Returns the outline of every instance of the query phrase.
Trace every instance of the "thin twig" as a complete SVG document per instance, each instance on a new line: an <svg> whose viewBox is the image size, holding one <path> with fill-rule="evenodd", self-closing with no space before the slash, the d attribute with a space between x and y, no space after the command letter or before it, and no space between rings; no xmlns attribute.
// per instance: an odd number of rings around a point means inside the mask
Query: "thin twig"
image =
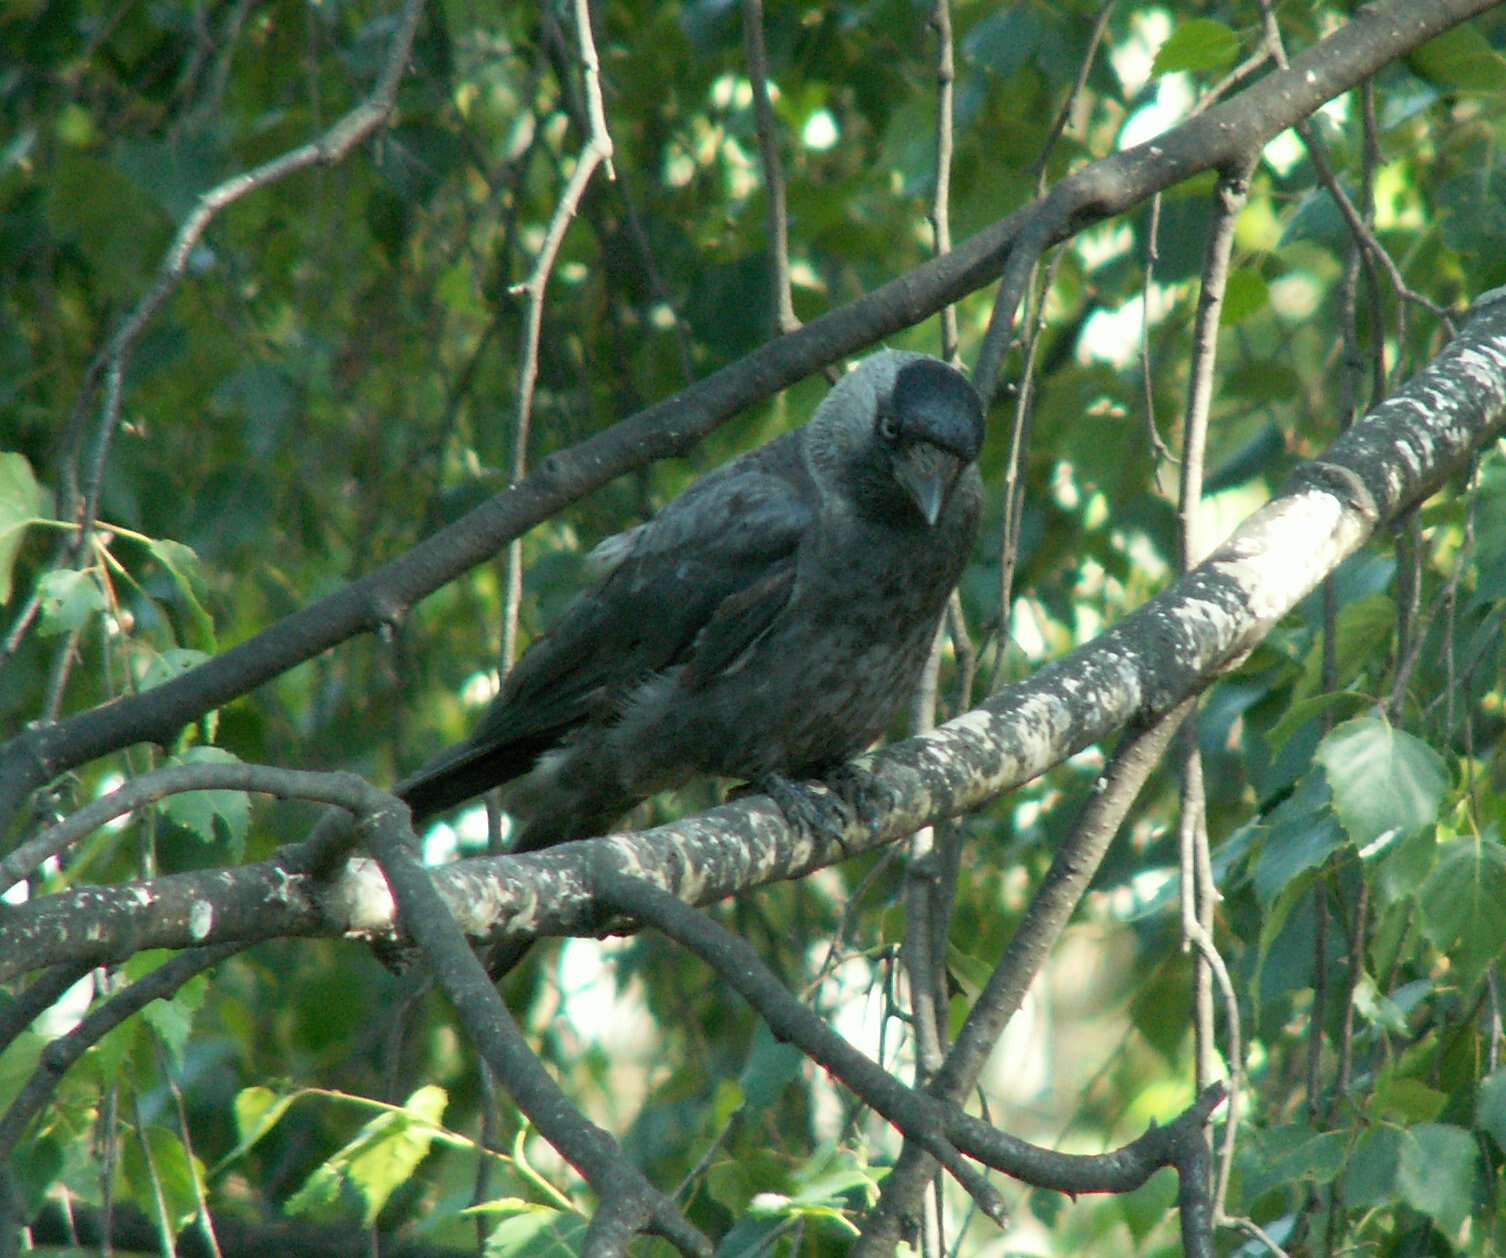
<svg viewBox="0 0 1506 1258"><path fill-rule="evenodd" d="M1214 212L1205 251L1198 304L1194 320L1188 401L1183 428L1178 501L1178 558L1182 572L1191 571L1203 557L1207 544L1202 525L1203 475L1221 311L1229 273L1237 217L1246 200L1252 162L1222 172L1215 194ZM1205 789L1194 709L1183 732L1180 877L1181 923L1184 946L1195 949L1193 976L1196 1088L1209 1087L1218 1069L1212 987L1215 975L1225 993L1230 1051L1228 1055L1230 1073L1238 1071L1240 1032L1237 1001L1213 939L1214 905L1218 897L1209 857ZM1221 1211L1232 1162L1238 1115L1230 1104L1212 1207L1215 1218Z"/></svg>
<svg viewBox="0 0 1506 1258"><path fill-rule="evenodd" d="M0 863L0 891L31 875L44 861L59 854L110 821L178 792L205 790L229 790L261 793L287 799L302 799L333 805L352 813L370 805L374 789L357 775L343 772L327 773L243 763L202 762L169 766L129 779L119 789L99 798L12 850Z"/></svg>
<svg viewBox="0 0 1506 1258"><path fill-rule="evenodd" d="M934 1095L958 1105L970 1094L987 1059L1091 881L1125 815L1189 710L1186 702L1147 728L1125 734L1035 893L1004 954L978 998L928 1090ZM907 1141L855 1248L854 1258L886 1252L884 1241L916 1207L931 1176L932 1162L920 1145Z"/></svg>
<svg viewBox="0 0 1506 1258"><path fill-rule="evenodd" d="M1085 89L1110 19L1118 0L1107 0L1098 13L1075 79L1054 120L1040 151L1032 163L1030 168L1034 175L1038 197L1043 192L1047 181L1050 156L1070 122L1073 109Z"/></svg>
<svg viewBox="0 0 1506 1258"><path fill-rule="evenodd" d="M1156 462L1157 481L1163 465L1176 465L1177 459L1161 437L1155 417L1154 387L1150 347L1151 305L1155 268L1159 258L1159 231L1163 197L1158 192L1151 200L1142 288L1142 312L1139 356L1141 369L1143 402L1147 437Z"/></svg>
<svg viewBox="0 0 1506 1258"><path fill-rule="evenodd" d="M751 88L756 130L766 190L772 321L774 334L788 333L801 324L793 309L785 182L776 133L776 125L768 90L768 68L764 42L762 0L742 0L742 30L747 72Z"/></svg>
<svg viewBox="0 0 1506 1258"><path fill-rule="evenodd" d="M950 15L950 0L935 0L930 23L936 34L937 123L936 128L935 187L930 214L935 255L939 257L948 254L952 247L950 219L950 184L954 137L955 62ZM956 364L958 352L958 327L955 307L949 304L941 309L941 358Z"/></svg>
<svg viewBox="0 0 1506 1258"><path fill-rule="evenodd" d="M106 395L83 489L83 502L79 514L83 538L93 524L107 450L119 419L125 373L132 354L143 332L181 281L196 247L217 214L239 199L307 168L337 163L383 124L391 112L423 8L422 0L407 0L381 73L371 93L319 137L248 171L233 176L203 194L175 235L160 266L158 280L129 313L87 371L79 392L82 400L91 395L103 373ZM64 476L66 518L72 518L75 505L71 497L75 483L66 469Z"/></svg>
<svg viewBox="0 0 1506 1258"><path fill-rule="evenodd" d="M1312 159L1320 180L1333 198L1354 237L1363 247L1367 267L1377 264L1384 269L1396 295L1403 304L1410 303L1420 306L1443 324L1451 338L1457 335L1452 311L1412 289L1406 282L1395 262L1358 211L1336 177L1326 149L1307 119L1294 124ZM1274 10L1274 0L1259 0L1266 44L1280 69L1287 70L1289 64ZM1401 341L1405 341L1405 327L1403 323ZM1381 340L1377 330L1374 334L1377 343Z"/></svg>
<svg viewBox="0 0 1506 1258"><path fill-rule="evenodd" d="M527 473L527 455L538 371L538 358L546 289L565 234L597 167L605 165L609 179L612 175L613 146L606 125L600 87L599 67L593 38L588 0L573 0L589 129L573 170L553 214L528 280L510 290L526 298L520 339L518 396L509 484L517 485ZM522 554L521 537L509 542L501 657L506 668L515 658L522 591Z"/></svg>

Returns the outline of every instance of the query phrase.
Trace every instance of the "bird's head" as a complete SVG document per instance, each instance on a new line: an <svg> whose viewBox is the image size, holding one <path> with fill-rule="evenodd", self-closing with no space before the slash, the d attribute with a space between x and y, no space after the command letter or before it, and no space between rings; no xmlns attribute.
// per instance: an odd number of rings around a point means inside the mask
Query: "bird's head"
<svg viewBox="0 0 1506 1258"><path fill-rule="evenodd" d="M874 439L881 456L887 459L890 472L929 526L935 524L958 477L979 456L985 432L982 405L975 388L956 370L938 359L919 357L898 367L890 393L876 397Z"/></svg>
<svg viewBox="0 0 1506 1258"><path fill-rule="evenodd" d="M962 472L977 459L984 437L983 407L976 391L962 374L944 362L924 354L888 350L868 357L834 387L813 421L812 441L820 461L838 464L861 510L892 520L904 514L934 526Z"/></svg>

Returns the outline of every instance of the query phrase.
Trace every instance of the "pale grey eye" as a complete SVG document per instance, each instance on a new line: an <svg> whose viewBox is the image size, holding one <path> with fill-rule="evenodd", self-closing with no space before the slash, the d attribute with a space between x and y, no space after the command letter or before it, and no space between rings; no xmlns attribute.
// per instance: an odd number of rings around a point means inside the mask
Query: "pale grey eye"
<svg viewBox="0 0 1506 1258"><path fill-rule="evenodd" d="M879 415L878 430L881 437L890 442L897 440L899 433L899 424L897 419L891 412L884 412Z"/></svg>

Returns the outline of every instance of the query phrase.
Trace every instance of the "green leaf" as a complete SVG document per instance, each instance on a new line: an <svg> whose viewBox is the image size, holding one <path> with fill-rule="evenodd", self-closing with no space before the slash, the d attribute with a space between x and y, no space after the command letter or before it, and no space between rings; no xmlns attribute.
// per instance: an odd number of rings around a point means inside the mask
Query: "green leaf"
<svg viewBox="0 0 1506 1258"><path fill-rule="evenodd" d="M1401 1142L1397 1186L1403 1199L1415 1209L1433 1219L1446 1234L1453 1236L1458 1233L1469 1213L1477 1174L1477 1145L1468 1130L1452 1125L1425 1123L1409 1129Z"/></svg>
<svg viewBox="0 0 1506 1258"><path fill-rule="evenodd" d="M1263 905L1267 909L1299 875L1322 864L1331 854L1346 845L1347 837L1334 816L1329 786L1319 774L1310 773L1299 782L1291 795L1272 812L1270 830L1262 846L1253 870L1254 887Z"/></svg>
<svg viewBox="0 0 1506 1258"><path fill-rule="evenodd" d="M86 148L98 141L99 133L94 121L87 109L77 102L71 102L60 109L54 124L55 133L63 144L77 148Z"/></svg>
<svg viewBox="0 0 1506 1258"><path fill-rule="evenodd" d="M1407 1028L1405 1012L1391 999L1379 990L1370 974L1362 972L1355 985L1352 1007L1371 1024L1379 1026L1394 1034L1405 1035ZM1414 1119L1422 1117L1435 1117L1436 1113L1421 1114L1413 1112L1403 1115Z"/></svg>
<svg viewBox="0 0 1506 1258"><path fill-rule="evenodd" d="M531 1204L498 1225L487 1237L484 1250L485 1258L577 1258L584 1240L587 1222L578 1215L543 1206Z"/></svg>
<svg viewBox="0 0 1506 1258"><path fill-rule="evenodd" d="M1407 57L1407 65L1417 75L1441 86L1465 91L1498 93L1506 91L1506 58L1491 48L1485 38L1472 24L1461 24L1415 49Z"/></svg>
<svg viewBox="0 0 1506 1258"><path fill-rule="evenodd" d="M171 999L154 1001L143 1007L142 1016L158 1035L175 1063L180 1066L192 1027L194 1017L202 1005L208 990L208 975L201 974L186 982Z"/></svg>
<svg viewBox="0 0 1506 1258"><path fill-rule="evenodd" d="M153 652L144 658L136 684L140 690L147 690L163 684L174 679L210 658L206 653L188 648L170 648L159 653Z"/></svg>
<svg viewBox="0 0 1506 1258"><path fill-rule="evenodd" d="M1418 1079L1388 1076L1378 1084L1367 1107L1372 1116L1402 1122L1425 1122L1436 1118L1443 1110L1449 1099L1447 1094L1430 1087Z"/></svg>
<svg viewBox="0 0 1506 1258"><path fill-rule="evenodd" d="M89 1059L100 1080L112 1081L124 1075L130 1068L138 1048L143 1045L150 1047L150 1042L144 1029L144 1020L138 1016L132 1016L111 1029L90 1050Z"/></svg>
<svg viewBox="0 0 1506 1258"><path fill-rule="evenodd" d="M150 552L169 574L175 583L182 603L189 612L194 644L199 650L211 653L217 649L213 621L203 604L208 592L198 556L191 548L179 542L168 539L154 539L149 546Z"/></svg>
<svg viewBox="0 0 1506 1258"><path fill-rule="evenodd" d="M1502 1150L1506 1150L1506 1068L1500 1068L1489 1075L1480 1086L1477 1097L1475 1118L1476 1126L1488 1133Z"/></svg>
<svg viewBox="0 0 1506 1258"><path fill-rule="evenodd" d="M1174 1067L1180 1061L1189 1031L1186 1015L1186 993L1190 975L1190 959L1184 954L1176 954L1143 979L1130 1004L1129 1015L1136 1030Z"/></svg>
<svg viewBox="0 0 1506 1258"><path fill-rule="evenodd" d="M1487 273L1493 276L1499 272L1501 259L1506 252L1506 173L1482 167L1444 183L1436 193L1437 205L1444 212L1440 215L1442 234L1449 247L1465 255L1481 259L1487 263Z"/></svg>
<svg viewBox="0 0 1506 1258"><path fill-rule="evenodd" d="M739 1079L748 1107L755 1112L764 1110L774 1104L785 1087L799 1076L805 1057L794 1045L777 1041L764 1025L760 1024L754 1038L754 1044Z"/></svg>
<svg viewBox="0 0 1506 1258"><path fill-rule="evenodd" d="M1395 629L1396 609L1390 597L1383 593L1374 593L1348 601L1342 606L1337 617L1335 647L1338 674L1334 681L1335 688L1345 688L1379 660L1383 661ZM1322 641L1316 641L1304 660L1302 676L1294 691L1299 699L1318 694L1324 690Z"/></svg>
<svg viewBox="0 0 1506 1258"><path fill-rule="evenodd" d="M216 841L216 819L221 823L233 858L239 860L243 855L250 822L249 796L244 791L219 789L178 792L163 799L159 806L165 815L204 843ZM174 758L170 763L181 764L209 763L228 764L240 763L238 758L221 748L201 746L188 749L182 756Z"/></svg>
<svg viewBox="0 0 1506 1258"><path fill-rule="evenodd" d="M974 998L982 991L995 967L984 959L971 955L949 940L946 947L946 963L948 971L965 993Z"/></svg>
<svg viewBox="0 0 1506 1258"><path fill-rule="evenodd" d="M1320 744L1315 756L1325 769L1338 819L1362 852L1384 836L1410 834L1435 821L1449 781L1443 759L1426 744L1374 715L1348 720L1329 733Z"/></svg>
<svg viewBox="0 0 1506 1258"><path fill-rule="evenodd" d="M19 453L0 452L0 606L9 601L12 590L13 566L28 524L42 514L43 495L27 459Z"/></svg>
<svg viewBox="0 0 1506 1258"><path fill-rule="evenodd" d="M355 1138L323 1163L290 1198L286 1207L291 1214L316 1214L321 1207L337 1205L345 1189L356 1189L364 1203L363 1220L370 1227L394 1190L406 1183L428 1152L447 1103L447 1093L435 1084L414 1091L401 1110L384 1113L368 1122Z"/></svg>
<svg viewBox="0 0 1506 1258"><path fill-rule="evenodd" d="M726 1158L718 1159L708 1171L706 1177L706 1188L712 1200L736 1217L743 1214L758 1191L758 1186L741 1159Z"/></svg>
<svg viewBox="0 0 1506 1258"><path fill-rule="evenodd" d="M1232 64L1239 54L1239 38L1229 26L1211 19L1197 18L1179 25L1157 52L1152 68L1152 74L1158 76L1173 72L1221 69Z"/></svg>
<svg viewBox="0 0 1506 1258"><path fill-rule="evenodd" d="M152 1001L141 1009L142 1021L156 1032L175 1060L180 1063L194 1016L202 1006L207 995L210 980L208 975L201 974L184 983L171 997ZM163 949L153 949L138 953L127 960L122 967L123 976L132 983L145 978L169 960L174 953Z"/></svg>
<svg viewBox="0 0 1506 1258"><path fill-rule="evenodd" d="M1286 935L1286 929L1292 914L1309 896L1315 874L1309 873L1297 877L1282 888L1272 903L1264 907L1260 921L1260 929L1255 966L1251 976L1250 991L1257 1004L1263 1003L1268 994L1266 968L1273 959L1276 963L1272 968L1279 972L1290 948ZM1300 981L1305 982L1310 978L1304 973Z"/></svg>
<svg viewBox="0 0 1506 1258"><path fill-rule="evenodd" d="M23 1030L8 1046L6 1052L0 1055L0 1112L9 1108L16 1096L29 1079L37 1066L42 1052L49 1041L40 1034L31 1030ZM8 1017L14 1000L7 996L0 1004Z"/></svg>
<svg viewBox="0 0 1506 1258"><path fill-rule="evenodd" d="M1011 77L1032 60L1043 33L1043 25L1040 15L1031 7L1013 5L997 9L980 20L962 41L962 52L967 59L978 65L987 67L1005 78Z"/></svg>
<svg viewBox="0 0 1506 1258"><path fill-rule="evenodd" d="M1395 1192L1403 1131L1387 1124L1372 1127L1362 1135L1349 1159L1344 1178L1344 1194L1348 1203L1354 1206L1378 1205L1389 1201Z"/></svg>
<svg viewBox="0 0 1506 1258"><path fill-rule="evenodd" d="M1362 692L1350 690L1339 690L1292 702L1281 718L1266 732L1265 737L1273 755L1279 755L1286 742L1310 721L1330 708L1347 709L1352 712L1373 703L1373 699Z"/></svg>
<svg viewBox="0 0 1506 1258"><path fill-rule="evenodd" d="M1318 187L1306 193L1288 220L1278 241L1278 249L1300 242L1310 242L1326 249L1337 256L1344 252L1350 239L1348 226L1335 200L1326 188Z"/></svg>
<svg viewBox="0 0 1506 1258"><path fill-rule="evenodd" d="M1257 1144L1246 1161L1241 1183L1244 1200L1249 1205L1270 1189L1284 1187L1297 1182L1328 1183L1343 1169L1348 1135L1341 1131L1320 1132L1299 1124L1271 1129L1260 1134Z"/></svg>
<svg viewBox="0 0 1506 1258"><path fill-rule="evenodd" d="M1221 314L1222 323L1226 326L1231 326L1267 308L1270 298L1268 285L1259 271L1249 268L1239 268L1229 274Z"/></svg>
<svg viewBox="0 0 1506 1258"><path fill-rule="evenodd" d="M36 1139L22 1141L13 1152L10 1160L14 1187L27 1218L40 1211L66 1168L64 1141L49 1133Z"/></svg>
<svg viewBox="0 0 1506 1258"><path fill-rule="evenodd" d="M92 616L104 610L107 605L105 595L92 572L69 569L61 569L44 574L38 583L41 596L41 615L37 630L45 636L66 634L82 628Z"/></svg>
<svg viewBox="0 0 1506 1258"><path fill-rule="evenodd" d="M1410 902L1433 868L1438 845L1437 837L1433 829L1426 829L1405 837L1386 848L1375 864L1371 884L1389 904L1404 900Z"/></svg>
<svg viewBox="0 0 1506 1258"><path fill-rule="evenodd" d="M147 1215L155 1215L155 1204L159 1191L165 1204L168 1217L175 1231L186 1225L198 1213L198 1197L194 1187L196 1179L202 1186L204 1170L197 1158L191 1157L177 1133L162 1127L148 1126L142 1133L147 1148L143 1150L141 1140L132 1139L124 1141L123 1166L136 1203Z"/></svg>
<svg viewBox="0 0 1506 1258"><path fill-rule="evenodd" d="M1440 844L1437 864L1419 891L1423 934L1436 948L1448 954L1461 984L1469 988L1506 947L1506 915L1501 906L1506 903L1506 850L1494 839L1466 837Z"/></svg>
<svg viewBox="0 0 1506 1258"><path fill-rule="evenodd" d="M248 1150L273 1129L294 1102L301 1096L302 1092L279 1093L263 1086L251 1086L241 1090L234 1098L233 1107L238 1143L216 1166L214 1171L216 1175L223 1169L244 1155Z"/></svg>
<svg viewBox="0 0 1506 1258"><path fill-rule="evenodd" d="M255 362L241 368L222 381L213 394L213 404L244 421L243 434L248 448L253 455L264 458L272 455L283 443L297 403L297 396L285 373L268 364Z"/></svg>

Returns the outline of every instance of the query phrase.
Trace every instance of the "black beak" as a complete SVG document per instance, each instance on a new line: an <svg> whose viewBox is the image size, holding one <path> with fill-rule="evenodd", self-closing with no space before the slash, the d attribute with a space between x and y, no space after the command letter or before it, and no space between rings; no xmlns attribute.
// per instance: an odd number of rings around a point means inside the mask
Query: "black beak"
<svg viewBox="0 0 1506 1258"><path fill-rule="evenodd" d="M895 460L893 474L908 493L928 525L934 525L963 466L963 461L952 453L926 441L915 441L901 449Z"/></svg>

